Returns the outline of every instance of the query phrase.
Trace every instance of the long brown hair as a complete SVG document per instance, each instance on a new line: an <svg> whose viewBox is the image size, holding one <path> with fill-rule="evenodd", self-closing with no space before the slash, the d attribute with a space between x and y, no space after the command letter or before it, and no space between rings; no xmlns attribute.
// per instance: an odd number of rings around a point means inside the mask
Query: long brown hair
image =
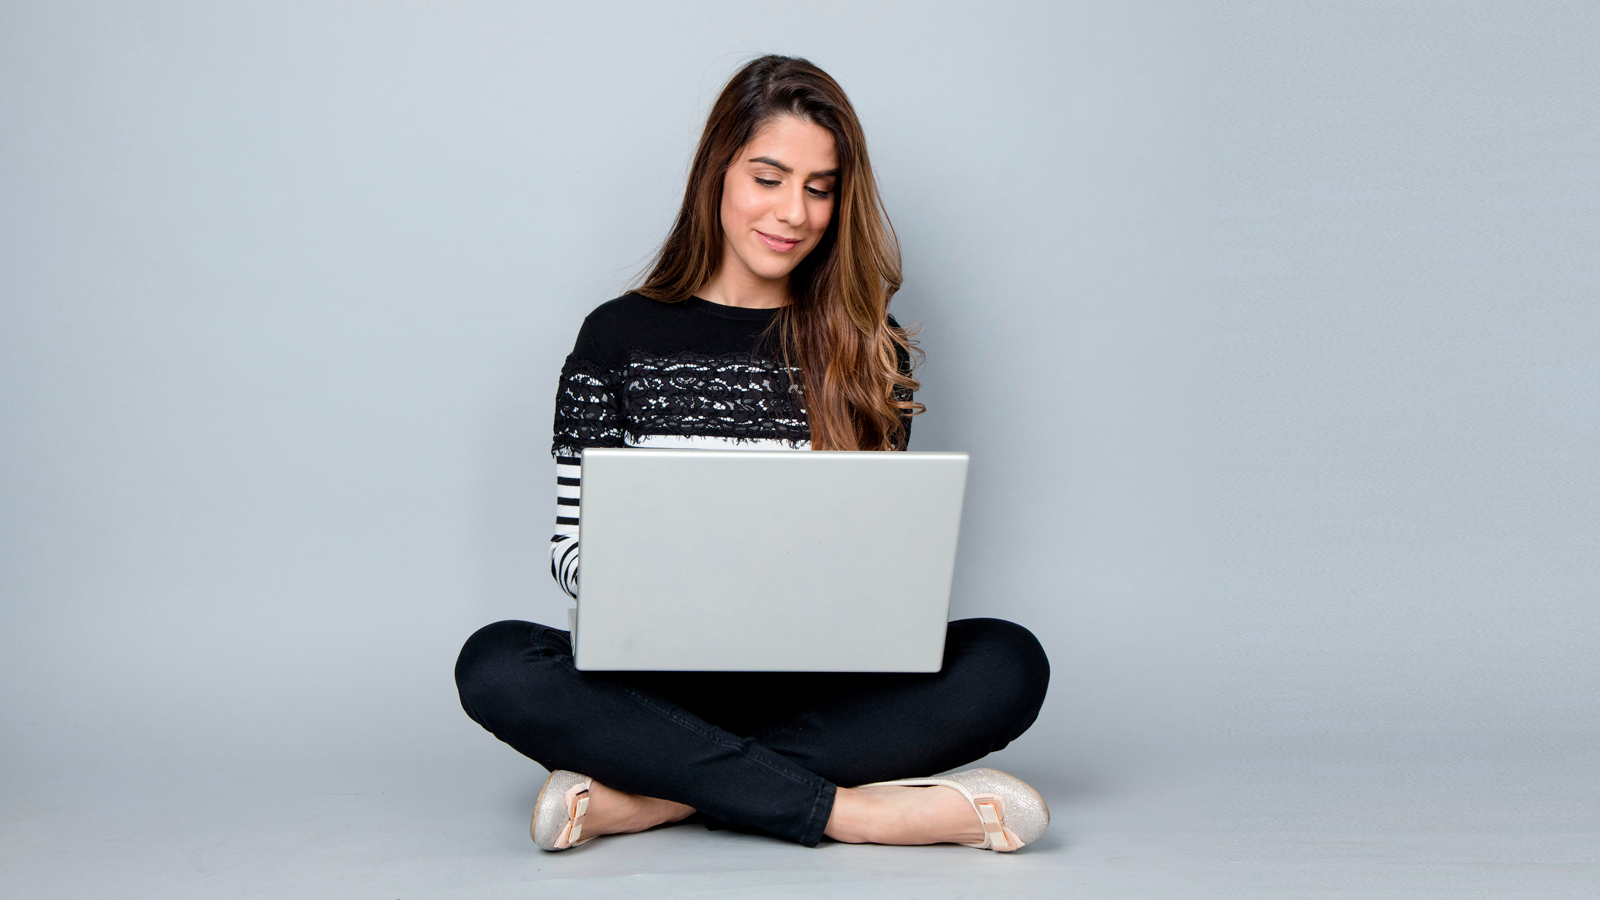
<svg viewBox="0 0 1600 900"><path fill-rule="evenodd" d="M682 205L670 233L636 292L667 303L686 300L711 280L722 261L724 238L720 215L725 173L739 152L770 119L789 114L825 128L833 135L839 167L835 212L821 241L789 276L790 302L779 310L772 327L786 366L799 372L800 393L808 418L814 450L904 449L907 430L904 417L923 411L909 396L919 385L909 372L915 349L905 329L889 324L886 308L902 284L899 245L876 186L859 120L843 90L829 75L805 59L766 55L751 62L734 75L714 103L692 164Z"/></svg>

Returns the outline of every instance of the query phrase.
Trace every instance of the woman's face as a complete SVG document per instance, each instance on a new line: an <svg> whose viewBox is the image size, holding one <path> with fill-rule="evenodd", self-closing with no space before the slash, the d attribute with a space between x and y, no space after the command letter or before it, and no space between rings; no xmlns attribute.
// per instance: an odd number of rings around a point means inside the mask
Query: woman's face
<svg viewBox="0 0 1600 900"><path fill-rule="evenodd" d="M725 240L724 266L739 266L760 280L783 280L815 248L825 233L833 213L839 171L833 134L822 127L787 114L765 124L736 156L725 174L720 216Z"/></svg>

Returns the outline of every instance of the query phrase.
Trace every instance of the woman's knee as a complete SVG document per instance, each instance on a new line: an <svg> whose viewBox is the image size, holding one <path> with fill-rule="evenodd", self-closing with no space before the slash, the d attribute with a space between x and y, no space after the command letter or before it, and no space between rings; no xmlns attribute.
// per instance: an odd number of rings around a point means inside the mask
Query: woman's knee
<svg viewBox="0 0 1600 900"><path fill-rule="evenodd" d="M454 675L463 708L476 722L491 727L483 718L496 703L497 697L516 681L517 672L528 648L532 626L529 622L507 620L484 626L467 639L457 659Z"/></svg>
<svg viewBox="0 0 1600 900"><path fill-rule="evenodd" d="M971 676L980 680L991 704L1003 707L1015 736L1032 724L1046 696L1050 675L1048 658L1040 642L1027 628L1009 621L989 618L957 620L950 625L949 644L959 657L958 665L971 669Z"/></svg>

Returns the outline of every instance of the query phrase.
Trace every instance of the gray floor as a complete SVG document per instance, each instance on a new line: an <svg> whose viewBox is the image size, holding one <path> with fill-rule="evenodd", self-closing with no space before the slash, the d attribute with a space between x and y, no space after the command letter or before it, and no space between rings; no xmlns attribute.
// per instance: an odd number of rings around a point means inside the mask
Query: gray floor
<svg viewBox="0 0 1600 900"><path fill-rule="evenodd" d="M222 773L137 781L111 772L47 778L9 789L0 828L0 894L8 897L229 898L272 897L846 897L1299 898L1593 898L1600 894L1600 797L1593 778L1575 779L1576 768L1550 767L1509 780L1495 766L1258 764L1234 772L1152 778L1138 784L1074 786L1029 773L1053 803L1054 824L1044 840L1013 855L1001 855L954 847L896 848L831 844L812 851L771 839L678 826L641 835L603 839L566 854L541 854L526 837L527 816L541 773L510 756L473 770L422 764L406 770Z"/></svg>

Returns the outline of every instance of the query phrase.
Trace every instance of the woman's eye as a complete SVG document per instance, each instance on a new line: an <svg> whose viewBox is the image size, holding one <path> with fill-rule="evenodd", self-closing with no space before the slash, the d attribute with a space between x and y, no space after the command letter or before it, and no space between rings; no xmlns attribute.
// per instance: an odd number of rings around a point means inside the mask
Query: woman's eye
<svg viewBox="0 0 1600 900"><path fill-rule="evenodd" d="M806 189L815 197L821 199L825 199L830 196L831 192L809 187Z"/></svg>
<svg viewBox="0 0 1600 900"><path fill-rule="evenodd" d="M755 181L762 186L771 187L778 186L781 182L774 180L770 180L757 177L756 176Z"/></svg>

